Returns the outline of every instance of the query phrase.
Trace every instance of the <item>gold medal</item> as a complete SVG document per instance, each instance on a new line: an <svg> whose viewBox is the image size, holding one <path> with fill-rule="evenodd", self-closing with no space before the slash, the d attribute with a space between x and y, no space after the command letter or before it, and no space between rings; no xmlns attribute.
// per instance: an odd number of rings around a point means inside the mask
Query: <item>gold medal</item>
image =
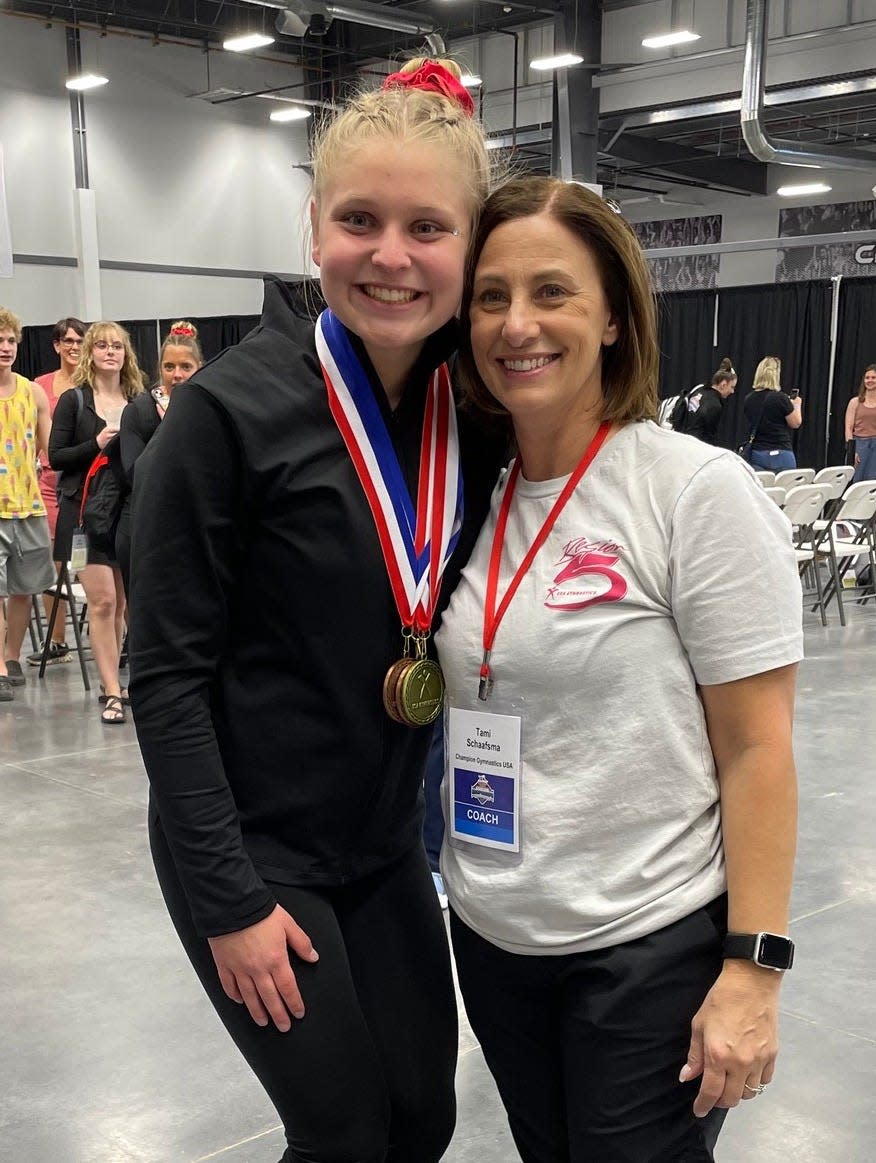
<svg viewBox="0 0 876 1163"><path fill-rule="evenodd" d="M387 713L394 721L409 726L425 726L435 721L443 708L445 686L442 672L438 664L426 656L426 635L403 631L405 655L389 668L384 679L383 688L383 702Z"/></svg>
<svg viewBox="0 0 876 1163"><path fill-rule="evenodd" d="M443 709L445 686L442 672L437 662L427 658L421 658L412 661L410 666L400 673L397 684L396 695L396 703L402 720L413 726L425 726L435 721Z"/></svg>

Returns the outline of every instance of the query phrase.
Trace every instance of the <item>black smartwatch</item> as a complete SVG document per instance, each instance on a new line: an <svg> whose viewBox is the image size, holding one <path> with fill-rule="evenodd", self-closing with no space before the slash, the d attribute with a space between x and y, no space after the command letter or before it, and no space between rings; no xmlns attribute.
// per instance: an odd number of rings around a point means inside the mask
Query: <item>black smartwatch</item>
<svg viewBox="0 0 876 1163"><path fill-rule="evenodd" d="M794 943L786 937L767 932L751 934L736 933L730 932L725 938L722 956L726 959L742 959L749 960L762 967L778 971L784 971L792 968L794 957Z"/></svg>

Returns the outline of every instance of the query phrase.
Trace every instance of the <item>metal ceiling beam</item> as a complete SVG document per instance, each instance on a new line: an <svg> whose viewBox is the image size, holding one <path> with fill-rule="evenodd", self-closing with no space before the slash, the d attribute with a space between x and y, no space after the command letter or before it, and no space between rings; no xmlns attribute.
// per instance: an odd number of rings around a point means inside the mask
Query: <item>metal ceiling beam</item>
<svg viewBox="0 0 876 1163"><path fill-rule="evenodd" d="M785 165L810 166L817 168L844 168L867 171L872 174L876 166L876 154L827 147L809 148L797 142L770 138L763 120L767 35L769 0L747 0L746 21L746 38L741 100L741 125L743 137L752 155L762 161Z"/></svg>
<svg viewBox="0 0 876 1163"><path fill-rule="evenodd" d="M711 152L666 143L654 138L644 138L628 133L620 133L606 151L611 156L671 174L693 175L709 185L747 194L765 195L768 191L768 171L765 165L742 158L718 156Z"/></svg>

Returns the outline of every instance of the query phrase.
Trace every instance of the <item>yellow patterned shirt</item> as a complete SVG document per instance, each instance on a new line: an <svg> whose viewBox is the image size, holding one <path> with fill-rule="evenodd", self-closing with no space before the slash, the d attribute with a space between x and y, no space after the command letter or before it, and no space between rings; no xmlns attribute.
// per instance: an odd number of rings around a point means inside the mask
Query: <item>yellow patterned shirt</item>
<svg viewBox="0 0 876 1163"><path fill-rule="evenodd" d="M0 519L24 518L45 515L46 511L39 489L36 465L37 443L37 405L29 380L15 373L15 390L10 397L0 399Z"/></svg>

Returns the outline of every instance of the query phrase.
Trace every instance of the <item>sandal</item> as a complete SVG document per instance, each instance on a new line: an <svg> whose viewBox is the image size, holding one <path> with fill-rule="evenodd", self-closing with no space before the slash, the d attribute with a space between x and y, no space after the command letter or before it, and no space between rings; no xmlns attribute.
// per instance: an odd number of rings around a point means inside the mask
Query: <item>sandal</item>
<svg viewBox="0 0 876 1163"><path fill-rule="evenodd" d="M107 725L120 725L126 723L126 713L124 707L122 698L120 696L110 695L105 697L105 706L100 716L101 722Z"/></svg>
<svg viewBox="0 0 876 1163"><path fill-rule="evenodd" d="M122 688L121 691L120 696L123 706L128 707L131 705L130 700L129 693L127 688ZM104 684L100 684L101 693L98 697L99 704L104 705L107 703L108 696L106 694Z"/></svg>

